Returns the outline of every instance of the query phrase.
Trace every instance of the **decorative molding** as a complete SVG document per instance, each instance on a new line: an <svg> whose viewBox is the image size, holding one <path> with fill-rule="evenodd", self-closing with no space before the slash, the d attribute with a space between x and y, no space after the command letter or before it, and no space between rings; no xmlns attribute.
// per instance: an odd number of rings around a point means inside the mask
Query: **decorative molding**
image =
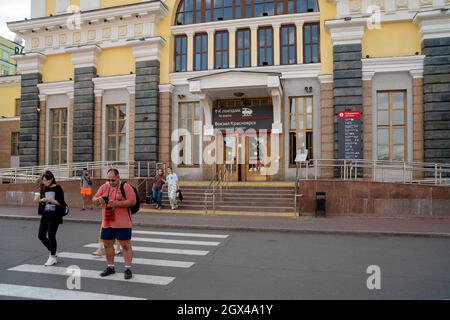
<svg viewBox="0 0 450 320"><path fill-rule="evenodd" d="M320 75L321 69L321 63L316 63L312 64L283 65L274 66L260 67L238 68L223 70L216 70L218 69L210 70L186 72L178 72L170 74L170 83L174 85L188 85L188 79L201 76L212 75L218 73L230 72L234 71L239 72L241 71L246 72L259 72L263 73L272 72L279 73L281 74L280 78L283 79L312 78L316 78Z"/></svg>
<svg viewBox="0 0 450 320"><path fill-rule="evenodd" d="M67 13L50 17L45 17L22 21L8 23L10 30L18 34L24 39L26 44L25 48L26 52L41 52L46 54L50 50L64 49L68 46L81 45L96 44L100 46L104 43L108 43L113 47L115 42L121 39L136 39L142 37L151 37L155 36L156 30L156 25L160 19L167 16L168 9L162 1L143 1L139 3L81 12L75 15ZM47 37L52 37L63 31L67 33L67 41L63 44L53 39L51 41ZM127 25L126 35L122 26ZM136 25L140 25L140 32L137 32ZM78 26L72 25L79 20ZM103 30L105 30L105 37L102 38Z"/></svg>
<svg viewBox="0 0 450 320"><path fill-rule="evenodd" d="M0 122L18 121L20 121L20 117L0 117Z"/></svg>
<svg viewBox="0 0 450 320"><path fill-rule="evenodd" d="M113 76L107 77L103 77L93 78L95 95L98 96L103 95L103 92L107 90L123 89L127 89L130 94L134 94L135 90L135 84L136 74L131 74L129 75Z"/></svg>
<svg viewBox="0 0 450 320"><path fill-rule="evenodd" d="M416 70L410 70L409 72L410 74L414 79L423 78L423 68L422 70L418 69L414 69Z"/></svg>
<svg viewBox="0 0 450 320"><path fill-rule="evenodd" d="M97 67L98 57L102 49L95 45L87 46L73 48L67 49L72 55L72 62L75 68L90 67Z"/></svg>
<svg viewBox="0 0 450 320"><path fill-rule="evenodd" d="M0 87L4 87L15 86L20 85L21 81L21 76L19 75L15 75L11 76L6 76L0 77Z"/></svg>
<svg viewBox="0 0 450 320"><path fill-rule="evenodd" d="M25 55L16 55L12 57L12 58L16 60L17 64L17 68L18 70L21 74L36 73L42 73L43 65L46 58L46 56L40 53L29 53Z"/></svg>
<svg viewBox="0 0 450 320"><path fill-rule="evenodd" d="M74 81L63 81L63 82L41 83L37 85L39 90L39 97L41 101L43 101L47 100L47 97L53 95L67 95L69 99L73 99L74 91Z"/></svg>
<svg viewBox="0 0 450 320"><path fill-rule="evenodd" d="M364 71L363 73L362 80L365 81L371 81L373 78L375 74L375 72L373 71Z"/></svg>
<svg viewBox="0 0 450 320"><path fill-rule="evenodd" d="M336 7L337 19L348 17L354 18L359 17L366 17L375 14L380 16L380 22L401 21L407 20L411 21L415 16L417 12L421 12L448 7L449 3L444 0L328 0L328 2L336 3ZM371 6L378 6L380 10L376 13L369 10Z"/></svg>
<svg viewBox="0 0 450 320"><path fill-rule="evenodd" d="M228 29L229 27L238 28L257 28L260 26L272 25L293 24L300 21L305 22L315 22L320 21L320 12L312 12L310 13L304 13L292 14L269 16L250 18L210 22L197 24L180 25L172 26L171 29L173 35L182 34L186 34L200 32L211 29L211 30Z"/></svg>
<svg viewBox="0 0 450 320"><path fill-rule="evenodd" d="M171 84L165 84L163 85L159 85L159 92L162 93L173 93L173 92L175 88L175 86Z"/></svg>
<svg viewBox="0 0 450 320"><path fill-rule="evenodd" d="M165 45L166 41L160 37L149 38L140 40L136 40L128 42L128 46L132 48L133 55L135 56L136 61L144 61L159 60L160 52L161 47Z"/></svg>
<svg viewBox="0 0 450 320"><path fill-rule="evenodd" d="M442 11L444 10L435 10L431 11L419 12L415 17L413 21L420 26L422 40L427 39L439 38L450 37L450 10Z"/></svg>
<svg viewBox="0 0 450 320"><path fill-rule="evenodd" d="M325 28L330 32L333 43L334 46L338 45L353 44L360 44L362 40L367 22L367 18L354 18L350 20L338 19L340 20L329 20L325 21Z"/></svg>
<svg viewBox="0 0 450 320"><path fill-rule="evenodd" d="M332 83L334 82L333 79L333 75L328 75L328 74L326 75L320 75L319 74L318 79L321 85L322 84Z"/></svg>
<svg viewBox="0 0 450 320"><path fill-rule="evenodd" d="M415 56L395 57L362 59L363 80L371 80L375 73L392 72L408 72L415 77L419 77L420 74L423 74L423 68L425 56L423 55L419 55Z"/></svg>

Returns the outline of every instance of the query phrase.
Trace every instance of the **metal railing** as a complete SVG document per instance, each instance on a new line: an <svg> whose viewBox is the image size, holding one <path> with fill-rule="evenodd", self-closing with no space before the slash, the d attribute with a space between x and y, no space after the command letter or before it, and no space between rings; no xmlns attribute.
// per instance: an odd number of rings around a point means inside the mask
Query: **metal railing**
<svg viewBox="0 0 450 320"><path fill-rule="evenodd" d="M216 170L216 166L214 166L214 172L213 177L210 181L204 193L204 208L205 214L208 214L208 204L212 204L212 208L213 214L215 214L217 193L218 189L220 193L220 199L223 200L223 188L228 188L228 182L227 178L229 175L227 170L219 171ZM208 199L211 198L211 200Z"/></svg>
<svg viewBox="0 0 450 320"><path fill-rule="evenodd" d="M330 159L311 159L311 160L297 164L296 170L294 200L294 212L297 217L299 214L299 199L303 197L299 189L301 180L323 180L328 179L349 181L367 181L389 183L428 185L450 186L450 164L442 163L409 162L395 161L373 160L352 160Z"/></svg>
<svg viewBox="0 0 450 320"><path fill-rule="evenodd" d="M39 179L45 170L50 170L54 174L57 181L69 181L78 180L81 172L86 167L93 178L105 178L107 170L114 167L118 169L122 178L150 178L155 171L159 164L155 162L133 161L98 161L96 162L83 162L41 166L10 168L6 168L0 169L0 183L27 183L34 182Z"/></svg>
<svg viewBox="0 0 450 320"><path fill-rule="evenodd" d="M409 162L395 161L373 160L353 160L331 159L312 159L300 164L297 172L296 179L312 180L327 179L355 180L379 182L392 183L435 185L439 185L450 186L450 164L442 163Z"/></svg>

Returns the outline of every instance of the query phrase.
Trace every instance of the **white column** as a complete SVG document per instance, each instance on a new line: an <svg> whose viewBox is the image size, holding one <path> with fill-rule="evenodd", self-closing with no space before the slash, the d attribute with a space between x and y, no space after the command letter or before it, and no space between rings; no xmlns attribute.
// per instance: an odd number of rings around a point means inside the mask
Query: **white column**
<svg viewBox="0 0 450 320"><path fill-rule="evenodd" d="M272 133L280 134L283 132L283 128L281 120L281 110L282 98L283 92L282 92L280 80L278 76L269 76L267 79L267 86L272 98L273 110L273 116Z"/></svg>
<svg viewBox="0 0 450 320"><path fill-rule="evenodd" d="M302 64L303 62L303 28L304 22L302 21L298 21L300 22L296 22L296 41L297 49L296 47L297 60L297 64Z"/></svg>
<svg viewBox="0 0 450 320"><path fill-rule="evenodd" d="M235 68L236 64L235 58L236 56L236 49L237 51L236 44L236 27L229 27L228 29L229 37L228 41L229 47L228 45L229 53L229 67L230 69Z"/></svg>
<svg viewBox="0 0 450 320"><path fill-rule="evenodd" d="M258 63L258 52L257 33L258 27L256 26L251 26L251 65L252 67L256 67Z"/></svg>
<svg viewBox="0 0 450 320"><path fill-rule="evenodd" d="M214 135L214 130L212 122L212 112L213 102L209 96L203 93L199 93L200 106L202 107L204 115L204 120L205 122L203 130L205 136L210 136Z"/></svg>
<svg viewBox="0 0 450 320"><path fill-rule="evenodd" d="M208 49L207 59L208 59L207 63L208 67L208 70L213 70L214 68L215 59L214 58L214 30L212 29L208 29L207 31L208 37L208 41L207 45Z"/></svg>
<svg viewBox="0 0 450 320"><path fill-rule="evenodd" d="M186 32L187 40L187 71L193 71L193 65L194 53L194 49L193 32L188 32L187 34Z"/></svg>
<svg viewBox="0 0 450 320"><path fill-rule="evenodd" d="M274 55L273 57L274 61L274 65L280 65L280 54L281 56L280 47L280 24L273 24L273 41Z"/></svg>

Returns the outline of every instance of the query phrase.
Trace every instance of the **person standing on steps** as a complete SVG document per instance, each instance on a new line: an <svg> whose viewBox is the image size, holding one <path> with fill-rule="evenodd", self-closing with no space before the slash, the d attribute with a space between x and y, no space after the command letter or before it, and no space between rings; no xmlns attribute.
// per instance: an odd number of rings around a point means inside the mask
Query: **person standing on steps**
<svg viewBox="0 0 450 320"><path fill-rule="evenodd" d="M178 178L171 167L167 167L167 174L168 196L170 203L172 211L173 210L177 209L178 206L177 201L178 181Z"/></svg>
<svg viewBox="0 0 450 320"><path fill-rule="evenodd" d="M152 194L154 200L157 204L155 209L162 209L162 190L163 186L166 182L163 169L159 169L157 170L157 174L155 177L152 188L153 192L153 196Z"/></svg>
<svg viewBox="0 0 450 320"><path fill-rule="evenodd" d="M122 195L121 188L121 181L118 169L109 169L107 173L107 182L100 187L93 199L94 205L102 205L102 223L101 238L104 243L107 262L107 268L99 276L104 277L115 274L114 257L115 259L114 245L114 241L117 240L121 246L125 265L124 278L127 280L132 278L131 264L133 255L131 242L132 234L132 216L129 208L134 206L137 200L133 188L126 182L123 186L125 194L125 199Z"/></svg>
<svg viewBox="0 0 450 320"><path fill-rule="evenodd" d="M65 210L65 206L64 193L62 187L56 183L55 177L51 171L46 171L42 177L42 182L43 184L40 191L40 198L39 202L38 213L41 217L38 235L39 239L49 251L49 257L47 261L44 265L47 266L51 266L58 263L57 256L57 244L56 235L59 225L63 223L62 210Z"/></svg>

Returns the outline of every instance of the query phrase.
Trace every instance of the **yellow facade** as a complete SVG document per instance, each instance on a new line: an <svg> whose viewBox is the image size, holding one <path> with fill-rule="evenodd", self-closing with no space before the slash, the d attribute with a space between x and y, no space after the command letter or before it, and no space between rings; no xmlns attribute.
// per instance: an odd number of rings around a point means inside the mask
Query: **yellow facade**
<svg viewBox="0 0 450 320"><path fill-rule="evenodd" d="M411 21L399 22L383 23L380 29L371 30L366 28L362 42L362 51L363 57L384 57L413 55L421 51L419 27ZM157 23L157 35L166 40L166 45L161 48L160 61L160 78L161 84L169 84L169 75L173 69L174 61L173 62L174 51L173 38L171 32L171 27L175 21L176 13L180 0L165 0L165 4L168 9L168 15ZM123 47L111 49L104 49L99 58L98 72L100 76L108 76L128 74L135 71L135 61L130 48ZM320 41L321 74L333 74L333 45L330 33L325 28L325 21L336 19L336 3L325 0L318 0L320 12L320 22L321 26ZM46 82L67 80L70 76L69 67L65 66L58 75L51 75L52 70L59 70L59 66L63 65L62 61L67 60L67 58L58 57L53 59L50 57L46 60L55 63L55 67L50 67L50 62L46 62L44 81ZM131 4L141 2L137 0L101 0L100 4L102 8ZM56 0L47 0L47 15L56 13ZM230 46L230 65L234 65L235 55L234 46ZM252 35L252 52L257 52L255 35ZM188 56L193 57L193 43L188 44ZM302 50L301 45L298 49L298 61L302 61ZM79 0L71 0L71 5L79 5ZM252 55L252 65L256 65L256 55ZM302 33L297 33L298 44L302 37ZM275 52L275 61L279 60L279 52ZM192 61L188 61L188 67L192 67ZM212 59L212 52L209 52L210 60ZM209 61L210 67L213 62ZM275 39L279 38L277 33ZM230 40L234 40L231 35Z"/></svg>
<svg viewBox="0 0 450 320"><path fill-rule="evenodd" d="M20 99L20 83L10 86L0 87L0 95L1 99L0 106L0 117L15 117L15 109L16 99Z"/></svg>
<svg viewBox="0 0 450 320"><path fill-rule="evenodd" d="M51 55L47 57L44 63L42 76L43 82L49 82L68 81L74 78L74 67L72 63L72 59L71 54L59 54L57 55Z"/></svg>
<svg viewBox="0 0 450 320"><path fill-rule="evenodd" d="M363 58L368 55L373 58L396 56L407 56L414 55L421 52L421 40L419 27L412 22L408 21L409 22L404 22L382 23L380 29L366 29L362 41L362 54Z"/></svg>
<svg viewBox="0 0 450 320"><path fill-rule="evenodd" d="M336 19L336 4L327 0L319 0L320 20L320 44L321 66L321 74L333 74L333 45L330 33L325 31L325 27L324 25L326 20Z"/></svg>
<svg viewBox="0 0 450 320"><path fill-rule="evenodd" d="M132 53L131 48L127 47L120 47L114 48L104 49L100 54L98 63L97 72L100 77L120 75L130 74L130 72L135 73L135 59Z"/></svg>
<svg viewBox="0 0 450 320"><path fill-rule="evenodd" d="M160 20L157 26L157 31L159 36L163 38L167 41L166 45L161 49L160 62L160 78L161 84L165 84L169 83L169 74L172 69L173 71L173 61L172 57L174 56L173 40L171 36L171 32L170 28L175 20L176 13L176 9L180 1L178 0L167 0L164 2L169 9L168 13L165 19ZM188 52L188 56L191 56L193 43L192 45L188 46L188 51L191 50L191 52ZM188 61L188 64L191 65L193 61Z"/></svg>

